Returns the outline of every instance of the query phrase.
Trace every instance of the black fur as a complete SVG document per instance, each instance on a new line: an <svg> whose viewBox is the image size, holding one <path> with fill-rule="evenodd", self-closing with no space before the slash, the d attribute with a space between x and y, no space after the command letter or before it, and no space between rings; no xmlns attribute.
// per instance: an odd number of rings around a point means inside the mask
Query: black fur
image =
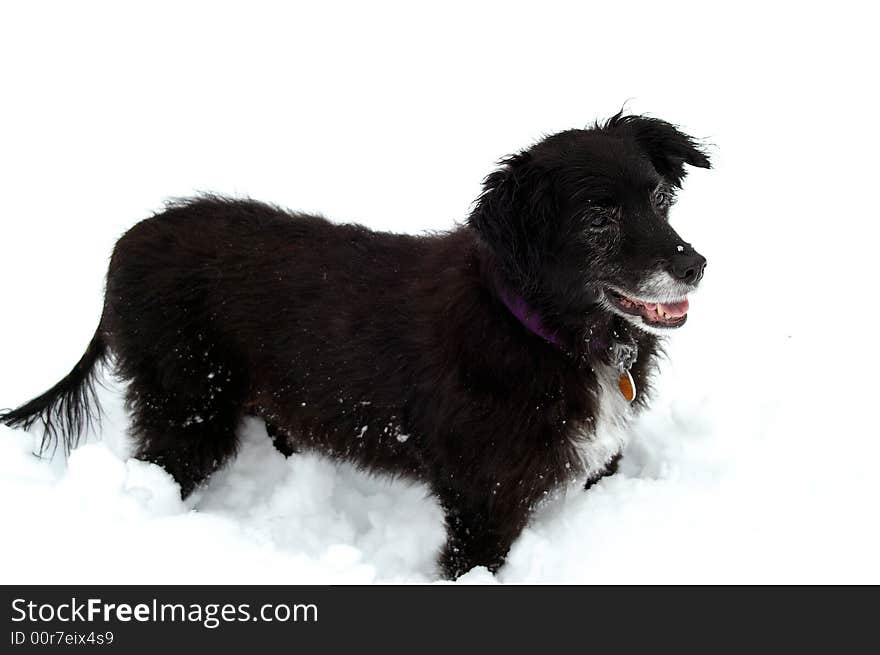
<svg viewBox="0 0 880 655"><path fill-rule="evenodd" d="M96 333L82 357L69 374L44 393L14 410L0 412L0 421L10 427L28 429L38 422L42 428L42 439L39 452L43 453L51 446L53 453L60 441L66 453L77 446L81 435L87 427L94 426L100 422L101 410L95 387L95 367L106 359L106 345L100 333ZM60 440L58 432L63 427L65 431Z"/></svg>
<svg viewBox="0 0 880 655"><path fill-rule="evenodd" d="M556 488L579 477L586 486L617 467L617 455L587 476L581 451L589 448L600 402L596 367L615 364L622 347L635 358L631 371L639 389L637 405L644 404L658 340L602 303L604 285L633 290L651 271L693 267L695 251L672 248L682 242L666 221L666 203L655 189L679 187L686 164L708 167L708 160L691 139L666 122L642 117L617 115L603 125L558 134L507 160L488 179L467 225L441 235L417 236L378 233L354 224L341 225L254 201L204 197L177 202L129 230L117 243L108 272L104 312L97 333L76 369L49 392L1 418L6 424L27 427L40 420L49 444L64 427L64 445L72 448L91 415L93 370L111 352L117 374L128 382L127 398L138 457L165 466L187 495L236 452L236 428L245 413L260 416L283 453L312 448L372 470L427 482L447 513L448 540L440 559L444 574L452 578L479 564L497 570L536 504ZM500 301L501 293L519 294L565 342L554 346L527 329Z"/></svg>

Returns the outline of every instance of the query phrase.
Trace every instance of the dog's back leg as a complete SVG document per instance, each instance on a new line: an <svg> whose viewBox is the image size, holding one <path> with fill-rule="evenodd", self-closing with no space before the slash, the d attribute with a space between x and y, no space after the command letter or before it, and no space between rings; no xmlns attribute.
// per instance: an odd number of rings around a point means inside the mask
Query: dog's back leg
<svg viewBox="0 0 880 655"><path fill-rule="evenodd" d="M237 429L242 416L247 386L243 370L218 355L222 349L198 343L198 353L187 351L183 345L175 357L157 359L150 362L141 361L133 372L129 366L127 402L132 415L131 433L136 445L136 458L159 464L171 474L181 486L181 495L186 497L237 450Z"/></svg>
<svg viewBox="0 0 880 655"><path fill-rule="evenodd" d="M268 420L265 420L265 425L266 431L276 449L287 458L299 451L293 445L289 434L284 430Z"/></svg>

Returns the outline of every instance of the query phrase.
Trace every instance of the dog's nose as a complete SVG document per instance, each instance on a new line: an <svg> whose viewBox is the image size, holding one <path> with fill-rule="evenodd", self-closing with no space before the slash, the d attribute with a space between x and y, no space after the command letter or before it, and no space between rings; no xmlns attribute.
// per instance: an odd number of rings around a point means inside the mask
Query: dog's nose
<svg viewBox="0 0 880 655"><path fill-rule="evenodd" d="M672 262L671 269L672 274L678 279L689 284L696 284L702 279L704 270L707 262L706 258L692 250L688 253L683 253L674 258Z"/></svg>

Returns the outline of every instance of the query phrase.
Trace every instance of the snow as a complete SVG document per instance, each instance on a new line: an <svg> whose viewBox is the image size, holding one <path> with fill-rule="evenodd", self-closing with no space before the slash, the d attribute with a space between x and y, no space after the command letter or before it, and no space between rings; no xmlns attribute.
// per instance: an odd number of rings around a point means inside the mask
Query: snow
<svg viewBox="0 0 880 655"><path fill-rule="evenodd" d="M703 287L692 299L688 324L671 338L652 408L634 424L620 472L589 490L563 491L540 507L497 576L478 568L459 579L462 584L538 582L880 582L877 466L880 450L873 398L875 302L877 219L872 195L877 133L861 125L879 109L868 64L878 59L869 21L854 8L829 15L798 5L794 31L791 11L767 5L726 10L702 5L621 7L459 8L431 17L386 7L375 17L351 5L343 22L337 7L304 16L276 15L257 3L247 11L211 4L209 31L202 10L159 4L149 15L70 8L59 2L50 22L42 10L4 7L0 21L0 55L18 62L4 83L13 102L0 104L5 250L0 262L0 407L26 401L59 379L81 355L100 315L102 278L113 242L127 226L157 207L162 198L203 189L241 193L373 227L411 232L448 227L465 215L491 162L545 134L611 114L629 97L631 110L671 119L712 143L714 170L692 172L672 213L673 226L709 260ZM65 461L33 458L36 436L0 427L0 579L5 583L352 583L436 581L434 558L443 541L442 516L436 503L420 485L372 476L310 453L285 458L273 448L259 420L244 422L239 456L185 503L162 468L130 459L119 387L108 377L104 426ZM583 28L625 23L631 44L621 49L615 30ZM242 35L244 47L229 47L226 30Z"/></svg>

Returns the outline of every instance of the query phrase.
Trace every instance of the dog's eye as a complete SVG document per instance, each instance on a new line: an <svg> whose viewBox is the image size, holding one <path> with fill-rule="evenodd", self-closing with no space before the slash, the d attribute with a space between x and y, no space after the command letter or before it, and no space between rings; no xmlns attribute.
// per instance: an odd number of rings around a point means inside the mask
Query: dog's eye
<svg viewBox="0 0 880 655"><path fill-rule="evenodd" d="M593 212L588 218L588 223L591 228L599 229L604 227L608 225L609 219L606 213L602 212Z"/></svg>
<svg viewBox="0 0 880 655"><path fill-rule="evenodd" d="M654 206L659 209L665 209L672 205L674 201L673 195L668 191L664 189L659 189L654 192L653 199Z"/></svg>
<svg viewBox="0 0 880 655"><path fill-rule="evenodd" d="M587 206L583 214L581 219L584 226L592 230L601 230L607 227L614 221L616 209L612 201L599 199L591 199L586 202Z"/></svg>

